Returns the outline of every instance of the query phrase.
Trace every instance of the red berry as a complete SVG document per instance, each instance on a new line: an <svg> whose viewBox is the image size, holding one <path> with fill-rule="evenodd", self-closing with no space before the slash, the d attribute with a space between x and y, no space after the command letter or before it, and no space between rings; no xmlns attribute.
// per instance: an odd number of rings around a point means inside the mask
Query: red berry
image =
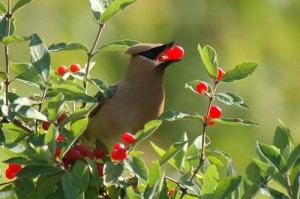
<svg viewBox="0 0 300 199"><path fill-rule="evenodd" d="M78 160L82 158L82 154L77 150L75 149L71 149L66 153L66 157L69 159L74 160Z"/></svg>
<svg viewBox="0 0 300 199"><path fill-rule="evenodd" d="M100 177L103 177L103 170L104 164L102 163L98 164L97 165L97 169Z"/></svg>
<svg viewBox="0 0 300 199"><path fill-rule="evenodd" d="M173 189L172 189L168 191L168 196L170 197L175 190Z"/></svg>
<svg viewBox="0 0 300 199"><path fill-rule="evenodd" d="M94 156L99 159L100 159L104 157L105 157L106 152L105 149L98 147L96 147L93 151Z"/></svg>
<svg viewBox="0 0 300 199"><path fill-rule="evenodd" d="M65 119L68 117L66 113L62 113L57 120L58 125L59 124Z"/></svg>
<svg viewBox="0 0 300 199"><path fill-rule="evenodd" d="M203 118L203 119L206 124L207 120L207 118L206 114ZM211 126L215 124L215 122L209 122L208 125ZM211 118L210 117L210 119L211 119Z"/></svg>
<svg viewBox="0 0 300 199"><path fill-rule="evenodd" d="M65 138L60 134L59 134L56 140L58 142L64 142L65 140Z"/></svg>
<svg viewBox="0 0 300 199"><path fill-rule="evenodd" d="M62 65L63 66L59 66L57 70L57 71L62 77L68 70L68 68L67 67Z"/></svg>
<svg viewBox="0 0 300 199"><path fill-rule="evenodd" d="M176 47L169 48L166 52L166 54L168 58L168 60L177 60L182 58L184 54L184 52L183 48L179 46L174 46Z"/></svg>
<svg viewBox="0 0 300 199"><path fill-rule="evenodd" d="M120 148L125 148L124 144L120 143L118 143L114 145L114 150L116 150Z"/></svg>
<svg viewBox="0 0 300 199"><path fill-rule="evenodd" d="M209 117L212 118L218 118L222 115L222 111L218 106L214 105L215 106L211 106L209 113Z"/></svg>
<svg viewBox="0 0 300 199"><path fill-rule="evenodd" d="M200 82L196 87L196 89L199 94L203 94L208 91L208 86L206 82Z"/></svg>
<svg viewBox="0 0 300 199"><path fill-rule="evenodd" d="M70 71L73 73L79 72L81 69L79 64L72 64L70 67Z"/></svg>
<svg viewBox="0 0 300 199"><path fill-rule="evenodd" d="M118 160L122 161L122 160L126 159L127 155L127 150L123 148L118 148L120 149L117 149L112 152L112 156L113 160L117 161Z"/></svg>
<svg viewBox="0 0 300 199"><path fill-rule="evenodd" d="M17 173L21 170L22 166L18 164L9 164L9 167L8 168L16 174Z"/></svg>
<svg viewBox="0 0 300 199"><path fill-rule="evenodd" d="M46 131L48 130L51 124L50 122L46 121L45 120L42 124L42 128Z"/></svg>
<svg viewBox="0 0 300 199"><path fill-rule="evenodd" d="M64 167L67 169L72 165L74 161L70 159L65 156L62 160Z"/></svg>
<svg viewBox="0 0 300 199"><path fill-rule="evenodd" d="M56 147L56 150L54 155L54 159L58 158L60 156L61 150L59 147Z"/></svg>
<svg viewBox="0 0 300 199"><path fill-rule="evenodd" d="M82 156L87 157L88 157L92 160L94 159L94 155L86 145L82 144L80 145L78 145L74 148L77 150L81 153Z"/></svg>
<svg viewBox="0 0 300 199"><path fill-rule="evenodd" d="M226 73L220 68L218 68L218 76L216 78L217 81L220 81L224 75Z"/></svg>
<svg viewBox="0 0 300 199"><path fill-rule="evenodd" d="M136 140L134 135L130 133L126 132L128 133L124 133L122 136L122 140L127 143L129 144L133 144L135 141Z"/></svg>
<svg viewBox="0 0 300 199"><path fill-rule="evenodd" d="M6 169L5 175L6 173L6 178L11 179L15 177L15 173L12 169L8 168L9 169Z"/></svg>

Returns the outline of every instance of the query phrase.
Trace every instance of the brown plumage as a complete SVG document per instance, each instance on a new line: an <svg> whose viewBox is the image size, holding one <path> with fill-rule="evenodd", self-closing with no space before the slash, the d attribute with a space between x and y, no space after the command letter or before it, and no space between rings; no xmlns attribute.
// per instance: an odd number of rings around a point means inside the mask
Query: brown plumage
<svg viewBox="0 0 300 199"><path fill-rule="evenodd" d="M144 124L151 120L158 118L162 113L164 108L165 94L163 85L165 70L170 63L175 61L159 61L158 59L167 49L171 48L174 42L171 42L166 44L137 44L127 49L124 54L131 56L127 71L123 79L116 84L110 87L110 99L104 99L103 96L99 98L99 104L91 114L87 128L84 134L85 139L90 143L94 143L96 139L106 142L111 139L120 139L120 135L125 132L135 133L144 127Z"/></svg>

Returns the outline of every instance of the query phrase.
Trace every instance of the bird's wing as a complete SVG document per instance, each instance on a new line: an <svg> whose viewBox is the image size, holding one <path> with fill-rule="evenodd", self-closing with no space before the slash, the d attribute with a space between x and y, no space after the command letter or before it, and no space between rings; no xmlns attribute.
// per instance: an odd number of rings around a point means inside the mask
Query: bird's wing
<svg viewBox="0 0 300 199"><path fill-rule="evenodd" d="M89 116L89 118L93 117L102 107L105 103L113 97L117 90L117 84L113 85L112 85L108 87L108 97L105 98L103 94L99 91L96 95L95 97L97 98L98 104L90 113Z"/></svg>

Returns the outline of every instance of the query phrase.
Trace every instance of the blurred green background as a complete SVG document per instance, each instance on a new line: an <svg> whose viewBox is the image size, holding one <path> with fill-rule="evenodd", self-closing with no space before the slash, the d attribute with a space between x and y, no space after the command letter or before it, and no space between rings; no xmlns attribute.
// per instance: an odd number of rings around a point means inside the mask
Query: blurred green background
<svg viewBox="0 0 300 199"><path fill-rule="evenodd" d="M223 110L223 117L237 117L254 120L261 125L257 127L236 127L215 125L207 130L212 142L212 147L216 147L231 154L239 174L243 174L246 166L252 159L255 149L256 140L271 144L278 117L284 121L291 130L294 137L299 144L300 115L299 97L300 85L299 79L300 69L300 0L245 0L241 1L231 0L224 1L214 0L139 0L123 12L114 17L107 23L100 40L101 45L119 39L132 39L140 42L159 43L174 41L185 49L185 56L182 61L169 67L165 78L166 98L165 108L192 114L196 112L203 115L207 105L207 99L184 88L184 84L196 79L210 81L205 71L197 50L197 44L212 46L218 53L219 66L226 71L245 61L257 61L259 66L254 74L246 79L231 83L224 83L219 86L220 91L230 91L239 95L252 107L250 111L217 103ZM97 26L94 21L88 0L82 1L66 0L62 1L44 0L40 1L36 0L15 15L18 35L29 35L36 31L47 45L60 42L81 42L91 47L96 34ZM91 75L102 79L109 84L117 82L124 74L129 58L118 53L98 53L94 59L96 63ZM149 140L166 149L186 132L191 141L201 133L200 124L190 121L166 122ZM52 66L55 70L60 65L69 65L73 63L80 63L83 67L86 62L86 56L82 51L51 53ZM10 62L29 62L28 42L11 45ZM28 96L37 91L31 87L24 87L19 83L13 83L17 88L17 93ZM149 163L158 157L147 142L139 149L148 150L147 159ZM4 71L4 51L2 46L0 52L0 67ZM90 89L90 93L96 92Z"/></svg>

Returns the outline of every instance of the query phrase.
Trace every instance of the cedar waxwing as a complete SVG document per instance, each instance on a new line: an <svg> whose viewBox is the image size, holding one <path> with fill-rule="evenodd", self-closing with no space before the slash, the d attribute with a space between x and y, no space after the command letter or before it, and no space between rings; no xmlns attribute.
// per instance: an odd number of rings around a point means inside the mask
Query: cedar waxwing
<svg viewBox="0 0 300 199"><path fill-rule="evenodd" d="M105 99L102 94L98 99L100 104L90 113L88 126L84 133L84 137L89 144L93 144L98 139L107 143L110 139L119 139L124 132L136 133L139 129L140 131L148 121L159 118L163 111L165 98L164 86L163 84L165 71L168 65L177 60L169 60L161 61L160 57L164 56L164 53L173 46L174 42L172 42L165 44L137 44L127 49L124 54L131 56L127 71L123 79L114 85L109 86L109 97Z"/></svg>

